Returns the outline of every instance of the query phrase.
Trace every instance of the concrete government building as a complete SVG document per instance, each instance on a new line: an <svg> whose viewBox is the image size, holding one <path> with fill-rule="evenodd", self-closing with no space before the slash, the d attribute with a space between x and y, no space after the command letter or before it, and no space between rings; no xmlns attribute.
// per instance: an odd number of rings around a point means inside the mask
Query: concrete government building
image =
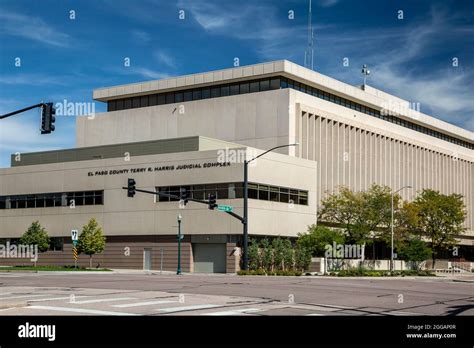
<svg viewBox="0 0 474 348"><path fill-rule="evenodd" d="M228 155L249 152L255 155L275 146L298 142L299 146L282 148L259 158L249 169L249 236L295 236L317 221L317 208L321 199L342 184L356 190L366 190L373 182L396 189L412 184L413 189L400 192L404 199L412 199L420 189L431 188L446 194L462 193L467 208L466 233L459 237L459 244L472 253L474 234L474 133L413 110L409 102L368 86L352 86L284 60L273 62L94 90L95 101L107 103L107 112L90 117L76 117L76 148L70 149L12 155L11 168L0 168L0 238L14 240L20 237L34 220L39 220L53 238L50 250L40 255L39 264L72 264L70 230L80 230L93 217L97 219L107 238L105 252L94 256L94 264L102 267L177 270L177 215L182 214L182 266L184 272L234 272L239 266L239 255L234 252L242 239L242 224L224 212L210 210L204 205L191 202L182 210L177 202L140 192L130 199L122 188L127 185L127 178L135 178L138 188L176 193L184 186L196 198L205 199L210 192L216 194L218 203L233 206L236 213L242 215L243 163ZM28 260L2 259L0 264L29 264ZM88 255L80 255L80 264L88 265Z"/></svg>

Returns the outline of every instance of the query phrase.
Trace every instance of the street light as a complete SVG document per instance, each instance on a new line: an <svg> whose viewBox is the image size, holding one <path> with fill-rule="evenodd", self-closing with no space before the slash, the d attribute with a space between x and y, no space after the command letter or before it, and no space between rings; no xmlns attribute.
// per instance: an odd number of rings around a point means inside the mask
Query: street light
<svg viewBox="0 0 474 348"><path fill-rule="evenodd" d="M406 188L412 188L412 186L410 185L406 185L394 192L392 189L391 196L391 252L390 269L391 273L394 269L394 195L400 191Z"/></svg>
<svg viewBox="0 0 474 348"><path fill-rule="evenodd" d="M268 150L253 158L249 160L245 159L244 162L244 182L243 189L244 193L243 222L243 258L244 256L243 265L243 269L248 271L248 164L253 161L269 152L274 150L280 148L299 145L299 143L292 143L294 144L289 144L277 146Z"/></svg>
<svg viewBox="0 0 474 348"><path fill-rule="evenodd" d="M181 226L182 216L180 215L177 216L178 228L178 237L177 235L178 241L178 258L177 271L177 275L181 275L181 238L182 240L181 231Z"/></svg>

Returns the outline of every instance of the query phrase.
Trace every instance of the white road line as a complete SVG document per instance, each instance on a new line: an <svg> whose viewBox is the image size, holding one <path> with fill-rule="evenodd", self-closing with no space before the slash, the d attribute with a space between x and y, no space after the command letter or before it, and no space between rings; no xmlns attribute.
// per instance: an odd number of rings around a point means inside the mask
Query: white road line
<svg viewBox="0 0 474 348"><path fill-rule="evenodd" d="M398 315L402 315L419 316L425 316L426 314L410 312L398 311L389 311L391 312L379 313L380 314Z"/></svg>
<svg viewBox="0 0 474 348"><path fill-rule="evenodd" d="M185 311L193 310L206 309L210 308L221 307L221 305L205 304L201 304L203 305L197 305L187 306L177 307L165 308L158 310L161 312L169 313Z"/></svg>
<svg viewBox="0 0 474 348"><path fill-rule="evenodd" d="M22 298L34 297L49 296L45 294L40 295L38 294L36 295L23 295L7 297L0 297L0 301L3 300L7 300L11 299Z"/></svg>
<svg viewBox="0 0 474 348"><path fill-rule="evenodd" d="M40 302L47 301L62 300L67 299L65 300L69 300L72 298L69 296L65 297L63 297L49 298L41 299L27 300L27 302ZM79 298L83 298L90 297L92 296L88 296L84 295L85 296L75 296L75 299ZM73 303L75 302L71 302L69 303Z"/></svg>
<svg viewBox="0 0 474 348"><path fill-rule="evenodd" d="M100 310L84 309L77 308L59 307L35 305L36 306L32 306L24 307L22 308L29 309L35 309L55 311L69 312L89 314L98 315L103 315L124 316L135 316L139 314L122 312L104 311Z"/></svg>
<svg viewBox="0 0 474 348"><path fill-rule="evenodd" d="M100 299L88 300L71 302L71 303L76 304L84 304L95 303L106 302L119 301L132 300L136 300L136 298L124 297L122 298L110 298Z"/></svg>
<svg viewBox="0 0 474 348"><path fill-rule="evenodd" d="M161 304L174 303L179 301L165 300L161 300L159 301L153 301L134 303L124 304L116 305L112 305L112 307L123 308L135 307L142 306L153 305L157 304Z"/></svg>
<svg viewBox="0 0 474 348"><path fill-rule="evenodd" d="M312 313L308 314L305 315L307 316L324 316L324 314Z"/></svg>
<svg viewBox="0 0 474 348"><path fill-rule="evenodd" d="M261 311L263 309L253 308L248 308L244 309L240 309L224 311L208 313L204 313L203 315L214 316L224 316L239 315L248 313L252 313Z"/></svg>

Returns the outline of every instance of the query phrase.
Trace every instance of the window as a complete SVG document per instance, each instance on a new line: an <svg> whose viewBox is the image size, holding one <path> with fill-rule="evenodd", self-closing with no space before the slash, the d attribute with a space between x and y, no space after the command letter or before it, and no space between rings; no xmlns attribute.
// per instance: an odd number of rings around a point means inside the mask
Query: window
<svg viewBox="0 0 474 348"><path fill-rule="evenodd" d="M184 96L182 92L176 92L175 95L175 101L176 103L180 103L183 102L184 98Z"/></svg>
<svg viewBox="0 0 474 348"><path fill-rule="evenodd" d="M260 91L266 91L270 89L270 81L267 79L263 80L261 80L260 83Z"/></svg>
<svg viewBox="0 0 474 348"><path fill-rule="evenodd" d="M132 106L132 99L130 98L126 98L124 101L124 109L130 109Z"/></svg>
<svg viewBox="0 0 474 348"><path fill-rule="evenodd" d="M250 93L258 92L259 90L259 83L257 80L256 82L254 81L255 82L250 82Z"/></svg>
<svg viewBox="0 0 474 348"><path fill-rule="evenodd" d="M192 90L186 90L188 91L184 91L184 102L191 101L192 101L193 97L193 95Z"/></svg>
<svg viewBox="0 0 474 348"><path fill-rule="evenodd" d="M285 188L280 188L280 202L285 203L289 203L289 190Z"/></svg>
<svg viewBox="0 0 474 348"><path fill-rule="evenodd" d="M249 183L248 186L248 198L253 199L258 199L258 186L257 184L253 184Z"/></svg>
<svg viewBox="0 0 474 348"><path fill-rule="evenodd" d="M115 111L116 109L116 101L109 101L108 104L108 110L106 111L112 112L110 111Z"/></svg>
<svg viewBox="0 0 474 348"><path fill-rule="evenodd" d="M116 110L123 110L124 108L124 100L122 99L120 99L116 101Z"/></svg>
<svg viewBox="0 0 474 348"><path fill-rule="evenodd" d="M132 98L132 108L139 108L140 106L140 97L136 97Z"/></svg>
<svg viewBox="0 0 474 348"><path fill-rule="evenodd" d="M227 85L223 86L221 88L221 96L229 96L230 94L229 86Z"/></svg>
<svg viewBox="0 0 474 348"><path fill-rule="evenodd" d="M0 196L0 209L11 209L34 208L57 207L64 207L72 204L73 200L75 205L92 205L103 204L103 191L84 191L82 192L56 193L43 193L23 195L5 196Z"/></svg>
<svg viewBox="0 0 474 348"><path fill-rule="evenodd" d="M202 94L201 89L193 89L193 100L198 100L202 99Z"/></svg>
<svg viewBox="0 0 474 348"><path fill-rule="evenodd" d="M279 202L279 189L278 187L270 186L269 191L269 199L270 201Z"/></svg>
<svg viewBox="0 0 474 348"><path fill-rule="evenodd" d="M280 78L272 78L270 81L270 89L272 90L279 89L281 84L281 82Z"/></svg>
<svg viewBox="0 0 474 348"><path fill-rule="evenodd" d="M164 94L159 94L157 97L157 104L160 105L166 104L166 95Z"/></svg>
<svg viewBox="0 0 474 348"><path fill-rule="evenodd" d="M140 107L148 107L149 105L149 97L147 96L142 96L140 99Z"/></svg>
<svg viewBox="0 0 474 348"><path fill-rule="evenodd" d="M149 105L152 106L157 105L157 96L156 94L154 95L150 95L149 98Z"/></svg>
<svg viewBox="0 0 474 348"><path fill-rule="evenodd" d="M205 99L210 98L211 94L210 92L210 88L203 88L202 91L202 99Z"/></svg>
<svg viewBox="0 0 474 348"><path fill-rule="evenodd" d="M259 199L262 200L269 200L269 187L266 185L258 185L259 193Z"/></svg>
<svg viewBox="0 0 474 348"><path fill-rule="evenodd" d="M280 86L283 90L283 88L288 88L288 83L286 78L281 78Z"/></svg>
<svg viewBox="0 0 474 348"><path fill-rule="evenodd" d="M240 94L250 93L249 92L249 83L247 82L243 82L245 83L240 83Z"/></svg>
<svg viewBox="0 0 474 348"><path fill-rule="evenodd" d="M63 251L64 239L63 237L50 237L49 248L50 251Z"/></svg>
<svg viewBox="0 0 474 348"><path fill-rule="evenodd" d="M211 98L220 97L220 93L221 93L220 87L216 86L217 87L212 87L211 90Z"/></svg>
<svg viewBox="0 0 474 348"><path fill-rule="evenodd" d="M239 84L234 84L230 86L230 95L238 95L239 93Z"/></svg>
<svg viewBox="0 0 474 348"><path fill-rule="evenodd" d="M168 92L170 93L166 93L166 104L174 103L175 101L175 96L174 92Z"/></svg>

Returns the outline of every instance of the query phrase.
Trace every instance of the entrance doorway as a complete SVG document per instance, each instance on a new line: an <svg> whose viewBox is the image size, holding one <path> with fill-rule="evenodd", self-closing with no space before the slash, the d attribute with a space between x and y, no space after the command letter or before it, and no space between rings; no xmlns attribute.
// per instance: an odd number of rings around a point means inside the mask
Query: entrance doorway
<svg viewBox="0 0 474 348"><path fill-rule="evenodd" d="M143 258L143 269L146 270L151 270L152 264L152 251L150 248L146 248L144 249Z"/></svg>

